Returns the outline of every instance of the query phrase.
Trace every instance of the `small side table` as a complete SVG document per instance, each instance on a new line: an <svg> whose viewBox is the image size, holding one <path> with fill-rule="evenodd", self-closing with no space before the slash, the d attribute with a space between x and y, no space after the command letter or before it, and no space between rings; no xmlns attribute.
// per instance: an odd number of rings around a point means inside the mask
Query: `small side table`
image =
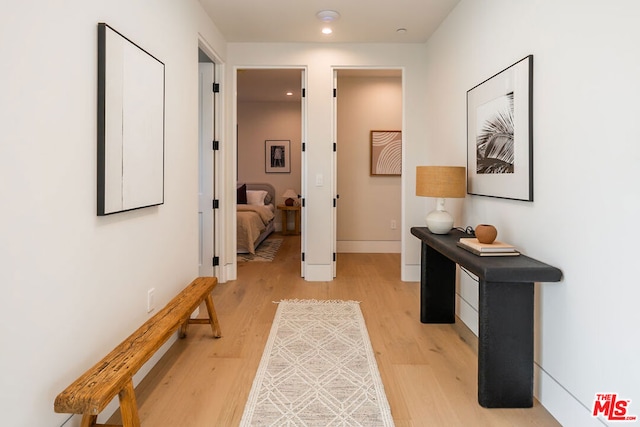
<svg viewBox="0 0 640 427"><path fill-rule="evenodd" d="M281 215L282 219L282 235L295 235L300 234L300 211L301 207L297 206L277 205L277 209L282 211ZM294 230L288 230L288 213L293 211L295 219L295 226Z"/></svg>

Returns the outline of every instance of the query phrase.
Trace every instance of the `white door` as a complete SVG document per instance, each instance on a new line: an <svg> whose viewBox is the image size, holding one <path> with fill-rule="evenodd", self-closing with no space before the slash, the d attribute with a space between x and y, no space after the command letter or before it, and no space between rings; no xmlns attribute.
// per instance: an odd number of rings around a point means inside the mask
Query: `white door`
<svg viewBox="0 0 640 427"><path fill-rule="evenodd" d="M306 145L307 137L307 112L306 89L306 69L303 69L301 73L301 128L302 132L301 139L302 143ZM301 192L303 199L307 193L307 181L306 177L307 165L306 149L301 149ZM302 208L301 211L301 252L304 253L307 249L306 232L307 220L306 209ZM305 277L305 262L303 257L301 255L301 277Z"/></svg>
<svg viewBox="0 0 640 427"><path fill-rule="evenodd" d="M332 188L333 200L332 221L332 242L333 264L333 277L337 277L337 206L339 199L339 195L337 191L337 141L337 102L338 80L338 70L334 68L333 73L333 131L333 146L332 169Z"/></svg>
<svg viewBox="0 0 640 427"><path fill-rule="evenodd" d="M214 212L213 205L215 197L214 192L214 157L213 142L215 138L214 119L214 96L213 87L215 75L214 63L199 63L199 210L198 214L199 222L199 276L215 276L214 258L215 254L214 241L215 237L214 232Z"/></svg>

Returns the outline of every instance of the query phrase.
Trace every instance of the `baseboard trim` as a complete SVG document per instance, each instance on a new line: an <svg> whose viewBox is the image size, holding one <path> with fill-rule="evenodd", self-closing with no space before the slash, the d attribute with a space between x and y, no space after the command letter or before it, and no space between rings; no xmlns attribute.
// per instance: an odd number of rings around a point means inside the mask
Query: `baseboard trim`
<svg viewBox="0 0 640 427"><path fill-rule="evenodd" d="M561 424L567 426L601 427L603 424L600 420L592 416L587 408L582 404L565 388L560 383L541 368L538 362L534 362L534 398ZM476 355L478 354L478 338L472 330L456 315L455 323L451 325L452 329L457 333L461 340L465 342Z"/></svg>
<svg viewBox="0 0 640 427"><path fill-rule="evenodd" d="M462 320L456 315L455 318L455 323L451 325L454 330L459 336L461 340L468 344L473 351L477 356L478 352L478 338L470 328L466 326Z"/></svg>
<svg viewBox="0 0 640 427"><path fill-rule="evenodd" d="M610 425L603 419L595 417L594 418L588 406L582 403L554 378L546 372L536 363L534 365L534 396L545 408L561 425L569 427L599 427ZM589 401L589 406L593 403Z"/></svg>
<svg viewBox="0 0 640 427"><path fill-rule="evenodd" d="M234 259L234 262L222 266L221 273L221 277L218 278L220 283L225 283L228 281L232 281L237 280L237 263Z"/></svg>
<svg viewBox="0 0 640 427"><path fill-rule="evenodd" d="M421 270L420 265L410 264L405 264L401 266L401 280L405 282L420 282L421 278Z"/></svg>
<svg viewBox="0 0 640 427"><path fill-rule="evenodd" d="M305 268L305 275L304 277L306 281L333 281L333 266L324 264L317 265L306 263Z"/></svg>
<svg viewBox="0 0 640 427"><path fill-rule="evenodd" d="M348 241L342 240L337 242L336 248L338 253L401 253L401 241Z"/></svg>

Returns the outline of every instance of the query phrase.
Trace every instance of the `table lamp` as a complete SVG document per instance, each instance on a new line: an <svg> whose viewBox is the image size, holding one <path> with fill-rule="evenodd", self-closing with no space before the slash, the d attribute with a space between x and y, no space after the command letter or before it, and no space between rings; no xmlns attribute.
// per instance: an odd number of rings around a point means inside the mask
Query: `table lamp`
<svg viewBox="0 0 640 427"><path fill-rule="evenodd" d="M297 193L292 189L287 189L283 195L282 193L282 197L285 198L285 202L284 202L286 206L293 206L295 201L294 199L297 199L298 197Z"/></svg>
<svg viewBox="0 0 640 427"><path fill-rule="evenodd" d="M434 197L437 198L437 208L426 216L426 224L430 232L436 234L447 234L453 227L453 217L444 208L445 202L445 198L464 198L466 194L466 172L465 167L445 166L418 166L416 169L416 196Z"/></svg>

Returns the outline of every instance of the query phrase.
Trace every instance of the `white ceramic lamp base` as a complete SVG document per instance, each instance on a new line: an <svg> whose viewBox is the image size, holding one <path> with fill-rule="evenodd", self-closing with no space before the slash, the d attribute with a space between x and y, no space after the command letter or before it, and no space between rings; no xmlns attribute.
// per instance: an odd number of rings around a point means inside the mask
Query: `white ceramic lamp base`
<svg viewBox="0 0 640 427"><path fill-rule="evenodd" d="M426 224L430 232L434 234L447 234L453 227L454 220L452 216L444 209L444 198L439 198L437 202L437 209L429 213L426 218Z"/></svg>

